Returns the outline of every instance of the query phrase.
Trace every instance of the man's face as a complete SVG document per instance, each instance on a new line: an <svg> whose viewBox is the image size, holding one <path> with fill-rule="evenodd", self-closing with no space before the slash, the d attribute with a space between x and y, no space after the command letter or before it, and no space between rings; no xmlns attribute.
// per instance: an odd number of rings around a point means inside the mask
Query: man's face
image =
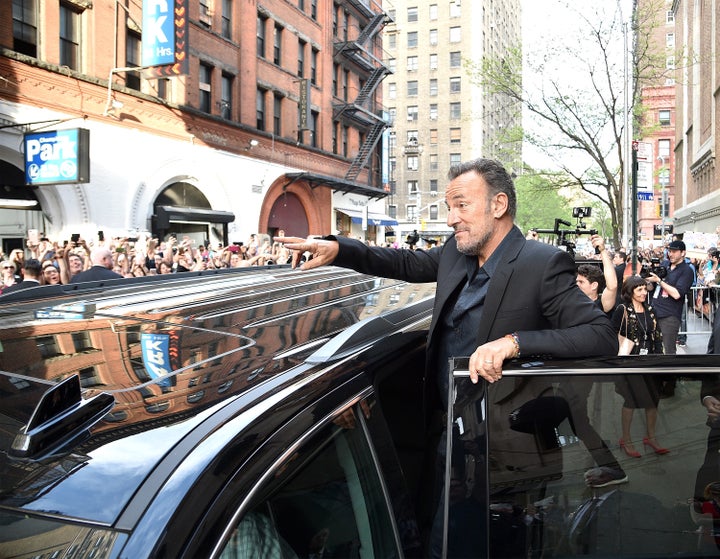
<svg viewBox="0 0 720 559"><path fill-rule="evenodd" d="M677 249L668 249L668 259L671 265L676 265L683 261L685 256L685 252Z"/></svg>
<svg viewBox="0 0 720 559"><path fill-rule="evenodd" d="M70 256L68 260L68 265L70 270L72 274L82 271L83 266L83 262L79 257L75 255L76 256Z"/></svg>
<svg viewBox="0 0 720 559"><path fill-rule="evenodd" d="M598 288L597 282L590 282L587 277L582 275L578 274L576 279L576 283L583 293L584 293L591 298L595 298L596 293Z"/></svg>
<svg viewBox="0 0 720 559"><path fill-rule="evenodd" d="M484 179L475 172L468 172L453 179L447 187L445 199L448 209L447 224L455 230L455 236L458 250L465 255L478 256L493 234L495 226L495 220L492 212L495 204L494 200L488 201L487 196L488 188Z"/></svg>
<svg viewBox="0 0 720 559"><path fill-rule="evenodd" d="M613 257L613 264L618 265L624 263L624 261L621 255L619 254L615 254Z"/></svg>

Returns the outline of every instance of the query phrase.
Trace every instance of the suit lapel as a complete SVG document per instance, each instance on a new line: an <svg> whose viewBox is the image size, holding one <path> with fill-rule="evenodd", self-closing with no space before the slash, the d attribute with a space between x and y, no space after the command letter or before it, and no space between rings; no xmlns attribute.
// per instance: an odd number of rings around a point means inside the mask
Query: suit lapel
<svg viewBox="0 0 720 559"><path fill-rule="evenodd" d="M508 239L508 245L504 248L502 258L498 264L488 286L488 291L483 308L477 339L478 346L489 341L490 333L507 288L515 268L513 264L525 243L525 239L516 227L509 234L513 237Z"/></svg>

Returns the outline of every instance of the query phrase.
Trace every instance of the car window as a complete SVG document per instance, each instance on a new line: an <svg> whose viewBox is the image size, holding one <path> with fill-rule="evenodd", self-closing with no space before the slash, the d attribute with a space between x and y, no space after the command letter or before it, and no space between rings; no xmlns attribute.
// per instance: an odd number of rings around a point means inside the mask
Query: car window
<svg viewBox="0 0 720 559"><path fill-rule="evenodd" d="M652 557L718 555L720 538L716 538L720 506L720 460L718 456L720 425L713 425L701 400L707 394L720 394L717 374L690 375L640 374L638 369L632 374L600 375L506 376L498 383L473 385L468 378L456 378L450 442L446 464L446 483L450 488L446 504L448 557L522 557ZM631 415L630 440L622 442L623 424ZM655 422L655 441L647 440L648 423ZM654 415L645 409L654 403Z"/></svg>
<svg viewBox="0 0 720 559"><path fill-rule="evenodd" d="M286 559L318 557L371 558L400 557L392 518L371 449L364 431L362 415L370 411L365 406L362 411L358 408L350 408L355 420L352 425L342 421L328 424L299 448L271 474L273 480L236 526L221 555L222 559L262 558L279 558Z"/></svg>

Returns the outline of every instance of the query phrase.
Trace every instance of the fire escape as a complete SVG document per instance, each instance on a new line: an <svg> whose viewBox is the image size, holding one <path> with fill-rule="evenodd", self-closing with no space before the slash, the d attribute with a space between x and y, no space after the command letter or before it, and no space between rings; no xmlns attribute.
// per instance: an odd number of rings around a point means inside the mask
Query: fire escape
<svg viewBox="0 0 720 559"><path fill-rule="evenodd" d="M384 120L381 107L377 106L375 93L380 83L391 71L373 53L373 43L382 27L391 20L384 12L374 12L366 5L368 0L346 0L346 4L355 10L361 22L366 23L355 40L337 41L334 45L334 61L342 67L353 70L360 78L362 86L354 101L333 104L333 119L358 129L363 133L363 142L356 156L347 171L345 178L350 181L355 181L372 156L385 128L390 124ZM372 180L371 172L368 180Z"/></svg>

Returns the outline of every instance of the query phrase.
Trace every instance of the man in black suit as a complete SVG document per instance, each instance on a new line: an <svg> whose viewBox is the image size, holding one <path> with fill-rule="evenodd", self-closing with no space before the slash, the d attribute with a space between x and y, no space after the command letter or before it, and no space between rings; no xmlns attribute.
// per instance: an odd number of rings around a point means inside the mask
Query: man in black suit
<svg viewBox="0 0 720 559"><path fill-rule="evenodd" d="M42 273L41 262L36 259L33 258L25 260L23 267L23 280L19 283L15 284L4 289L2 293L7 294L12 292L40 286L40 277Z"/></svg>
<svg viewBox="0 0 720 559"><path fill-rule="evenodd" d="M585 357L596 355L618 355L617 335L606 315L577 287L575 262L568 253L550 245L527 239L515 225L516 195L512 179L500 163L486 158L451 166L445 198L448 209L447 223L455 233L444 245L417 251L367 246L361 242L341 237L276 239L293 251L293 265L297 265L300 255L309 250L313 257L300 266L305 270L329 263L366 273L414 282L437 282L433 316L428 334L425 380L429 418L433 409L441 412L447 408L448 378L448 358L455 356L470 356L469 371L473 383L481 377L491 384L501 379L504 360L521 356ZM431 537L432 556L439 556L437 514Z"/></svg>
<svg viewBox="0 0 720 559"><path fill-rule="evenodd" d="M497 161L479 159L451 167L445 200L449 210L447 221L456 233L444 244L426 251L414 251L368 246L359 241L341 237L277 239L293 251L293 265L306 250L314 256L300 267L307 270L327 263L343 266L365 273L416 282L438 282L427 348L427 369L446 372L448 356L470 355L470 376L475 383L481 377L492 383L501 379L503 360L523 355L550 355L556 357L580 357L617 354L617 335L606 316L577 288L575 263L567 253L549 245L527 239L514 224L516 197L512 179Z"/></svg>
<svg viewBox="0 0 720 559"><path fill-rule="evenodd" d="M110 250L104 247L96 247L91 252L90 256L92 264L91 268L82 272L78 273L71 278L70 283L75 283L116 279L124 277L112 270L114 262L112 254Z"/></svg>

